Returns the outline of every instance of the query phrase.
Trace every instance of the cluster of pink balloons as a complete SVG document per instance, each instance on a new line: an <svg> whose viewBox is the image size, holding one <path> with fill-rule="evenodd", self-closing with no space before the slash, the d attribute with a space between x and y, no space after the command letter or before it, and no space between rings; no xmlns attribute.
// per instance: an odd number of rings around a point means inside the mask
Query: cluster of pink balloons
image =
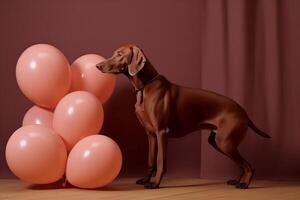
<svg viewBox="0 0 300 200"><path fill-rule="evenodd" d="M27 111L23 119L23 126L13 133L6 146L6 159L9 167L14 174L21 179L30 183L41 184L52 183L62 178L65 173L69 182L77 187L88 188L97 188L108 184L114 180L120 171L122 163L122 155L119 146L111 139L102 135L98 135L103 125L104 115L102 104L106 102L112 94L115 86L115 76L110 74L104 74L95 68L96 64L104 60L100 55L90 54L79 57L71 66L61 51L51 45L43 44L37 44L26 49L19 58L16 68L16 74L17 82L24 95L36 104Z"/></svg>

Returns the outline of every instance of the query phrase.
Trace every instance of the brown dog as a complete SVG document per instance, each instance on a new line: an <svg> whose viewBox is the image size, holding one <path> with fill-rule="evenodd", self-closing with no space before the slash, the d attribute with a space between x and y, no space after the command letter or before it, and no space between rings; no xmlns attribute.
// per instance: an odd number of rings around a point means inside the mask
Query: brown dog
<svg viewBox="0 0 300 200"><path fill-rule="evenodd" d="M235 188L248 188L255 170L250 165L240 154L237 148L244 137L248 128L249 127L263 137L270 138L270 136L258 129L249 118L242 107L232 100L219 94L201 89L194 89L177 85L170 82L163 76L159 75L142 51L136 45L128 45L120 48L115 51L112 57L98 64L96 67L104 73L123 74L127 76L135 88L137 100L135 107L137 117L147 132L149 144L149 168L147 174L144 178L138 180L136 184L143 184L145 188L158 188L162 179L166 167L167 137L181 137L193 131L200 129L209 129L211 132L208 141L215 149L232 159L242 170L241 176L236 180L231 180L226 183L237 186Z"/></svg>

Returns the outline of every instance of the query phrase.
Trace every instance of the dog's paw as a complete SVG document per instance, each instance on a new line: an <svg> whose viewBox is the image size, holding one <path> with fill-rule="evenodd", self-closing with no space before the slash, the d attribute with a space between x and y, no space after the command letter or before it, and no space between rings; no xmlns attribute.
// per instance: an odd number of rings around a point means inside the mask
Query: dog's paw
<svg viewBox="0 0 300 200"><path fill-rule="evenodd" d="M136 184L140 185L144 185L150 182L150 178L146 177L147 178L142 178L137 180L136 183Z"/></svg>
<svg viewBox="0 0 300 200"><path fill-rule="evenodd" d="M229 185L235 185L239 184L239 181L237 180L228 180L227 183Z"/></svg>
<svg viewBox="0 0 300 200"><path fill-rule="evenodd" d="M153 182L149 182L145 184L144 187L144 188L149 189L158 189L159 188L159 184L157 184Z"/></svg>
<svg viewBox="0 0 300 200"><path fill-rule="evenodd" d="M235 187L239 189L247 189L248 188L248 184L243 182L241 183L236 184L236 186Z"/></svg>

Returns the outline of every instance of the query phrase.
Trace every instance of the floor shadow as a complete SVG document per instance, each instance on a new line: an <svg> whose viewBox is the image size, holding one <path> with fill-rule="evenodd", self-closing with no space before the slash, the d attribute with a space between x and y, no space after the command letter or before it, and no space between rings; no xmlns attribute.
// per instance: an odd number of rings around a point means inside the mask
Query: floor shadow
<svg viewBox="0 0 300 200"><path fill-rule="evenodd" d="M223 182L212 182L208 183L203 183L195 184L179 185L165 185L160 187L163 188L177 188L192 187L202 187L206 186L219 185L224 184L225 186L225 183Z"/></svg>
<svg viewBox="0 0 300 200"><path fill-rule="evenodd" d="M86 190L103 191L131 191L140 190L144 190L144 187L139 185L135 185L134 183L130 184L117 184L109 185L104 187L92 189L86 189Z"/></svg>
<svg viewBox="0 0 300 200"><path fill-rule="evenodd" d="M143 185L136 185L134 182L130 183L115 183L99 188L90 189L80 188L74 186L69 183L65 186L63 186L63 181L59 181L51 184L33 184L26 187L27 189L32 190L47 190L68 189L79 189L89 191L130 191L147 190L145 189L144 189ZM159 188L164 189L180 188L197 187L202 187L211 186L224 185L224 187L230 188L238 190L242 190L240 189L236 189L235 186L230 185L226 185L226 183L224 182L207 182L209 183L189 184L175 185L169 184L163 185ZM283 184L275 185L269 184L271 185L255 186L250 186L247 190L263 189L270 188L276 188L285 187L285 185ZM295 184L295 187L299 187L299 184ZM290 183L286 186L291 187Z"/></svg>
<svg viewBox="0 0 300 200"><path fill-rule="evenodd" d="M48 190L67 189L78 189L90 191L126 191L139 190L144 189L143 186L137 185L134 182L130 183L118 183L118 182L110 184L106 186L98 188L91 188L93 189L85 188L81 188L74 186L68 182L66 183L68 184L63 185L64 181L61 180L57 181L57 182L49 184L32 184L27 186L26 188L30 190Z"/></svg>
<svg viewBox="0 0 300 200"><path fill-rule="evenodd" d="M27 189L32 190L48 190L67 189L78 189L90 191L127 191L140 190L144 189L143 186L139 186L134 184L114 184L106 186L99 188L87 189L89 188L79 188L70 184L67 184L67 186L62 186L62 182L58 182L60 183L44 184L37 185L39 184L34 184L27 186Z"/></svg>
<svg viewBox="0 0 300 200"><path fill-rule="evenodd" d="M270 186L251 186L247 189L252 189L250 190L255 189L260 189L269 188L273 188Z"/></svg>
<svg viewBox="0 0 300 200"><path fill-rule="evenodd" d="M292 184L284 184L284 182L282 182L282 184L275 185L269 184L271 185L256 186L251 186L247 189L259 189L272 188L276 188L291 187L298 187L300 186L300 182L299 184L290 185Z"/></svg>
<svg viewBox="0 0 300 200"><path fill-rule="evenodd" d="M34 190L49 190L54 189L52 190L57 189L66 189L75 187L73 186L72 185L68 183L64 186L63 185L64 182L61 180L58 181L54 183L48 184L32 184L27 186L27 189Z"/></svg>

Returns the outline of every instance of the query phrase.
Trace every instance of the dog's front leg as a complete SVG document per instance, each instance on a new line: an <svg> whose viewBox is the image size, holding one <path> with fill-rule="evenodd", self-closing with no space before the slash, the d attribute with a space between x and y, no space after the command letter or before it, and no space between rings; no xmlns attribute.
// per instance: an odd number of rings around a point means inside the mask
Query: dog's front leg
<svg viewBox="0 0 300 200"><path fill-rule="evenodd" d="M144 187L148 189L152 189L159 188L160 183L162 179L163 175L165 171L166 163L167 144L168 136L168 128L167 128L157 132L157 151L157 161L156 165L157 169L156 170L156 174L152 181L146 184L145 185Z"/></svg>
<svg viewBox="0 0 300 200"><path fill-rule="evenodd" d="M148 168L147 173L145 177L140 179L136 181L136 184L139 184L144 185L151 181L150 180L152 176L156 171L156 166L157 142L156 135L147 131L148 141Z"/></svg>

